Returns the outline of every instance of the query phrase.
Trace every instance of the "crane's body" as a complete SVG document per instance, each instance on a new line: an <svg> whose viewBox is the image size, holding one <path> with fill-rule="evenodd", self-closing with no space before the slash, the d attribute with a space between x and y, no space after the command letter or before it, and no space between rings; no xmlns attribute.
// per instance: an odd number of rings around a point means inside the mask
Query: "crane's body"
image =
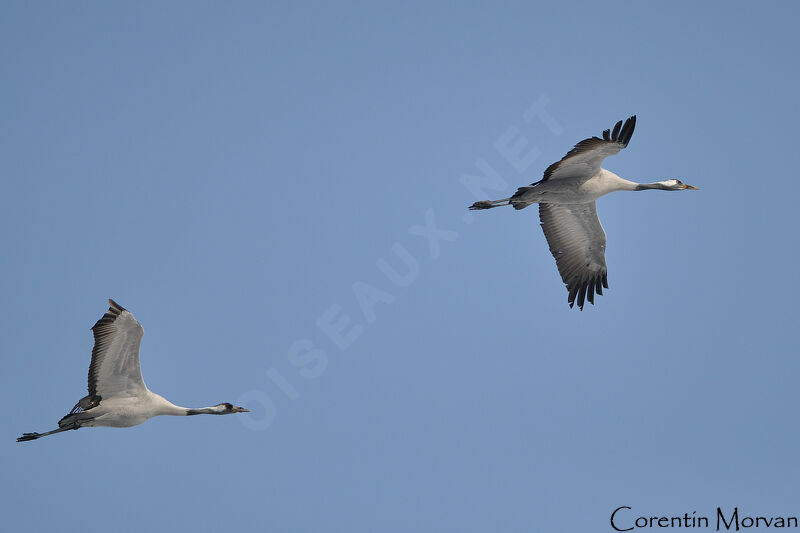
<svg viewBox="0 0 800 533"><path fill-rule="evenodd" d="M543 181L527 187L515 200L514 204L517 209L536 203L565 204L578 204L592 202L601 197L612 192L631 190L635 190L639 184L622 178L605 169L601 169L590 177L578 176L565 178L555 181Z"/></svg>
<svg viewBox="0 0 800 533"><path fill-rule="evenodd" d="M69 424L71 417L80 422L80 426L92 427L96 426L115 427L130 427L138 425L153 417L165 415L178 416L188 416L190 409L173 404L161 396L147 389L143 394L135 396L119 397L112 397L106 400L102 400L99 405L86 412L90 412L92 417L81 419L80 413L66 415L62 420Z"/></svg>
<svg viewBox="0 0 800 533"><path fill-rule="evenodd" d="M200 414L214 414L219 415L250 411L244 408L225 403L199 408L187 408L175 405L147 388L142 378L139 361L139 349L144 330L130 312L109 299L110 310L92 327L95 341L88 376L88 395L79 400L72 410L59 421L57 429L43 433L26 433L16 440L22 442L65 431L94 426L127 427L138 425L153 417L162 415L185 416Z"/></svg>
<svg viewBox="0 0 800 533"><path fill-rule="evenodd" d="M582 311L585 299L594 304L594 294L602 295L602 288L608 288L605 258L606 234L597 216L595 200L609 193L620 191L637 191L653 189L670 190L697 189L673 178L652 183L638 183L624 179L600 166L604 159L617 153L628 145L636 124L636 117L632 116L624 122L619 121L612 130L604 130L603 138L593 137L581 141L559 161L552 164L545 171L542 179L528 186L520 187L513 196L499 200L475 202L469 209L480 210L510 205L518 210L539 203L541 225L560 274L568 290L568 302L571 308L576 301Z"/></svg>

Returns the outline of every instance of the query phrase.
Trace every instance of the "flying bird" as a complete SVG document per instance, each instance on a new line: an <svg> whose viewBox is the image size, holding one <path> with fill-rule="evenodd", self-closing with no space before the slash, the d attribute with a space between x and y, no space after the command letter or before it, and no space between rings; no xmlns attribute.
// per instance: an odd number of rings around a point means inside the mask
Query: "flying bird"
<svg viewBox="0 0 800 533"><path fill-rule="evenodd" d="M88 395L79 400L69 413L59 420L57 429L43 433L24 433L16 442L28 441L60 432L93 426L128 427L140 424L155 416L163 415L184 416L203 414L222 415L250 411L228 403L221 403L210 407L188 408L175 405L147 388L142 377L139 360L139 349L144 329L130 312L112 300L108 300L111 308L93 325L94 344L88 376Z"/></svg>
<svg viewBox="0 0 800 533"><path fill-rule="evenodd" d="M580 141L559 161L552 164L545 170L543 178L529 186L521 187L511 197L493 201L479 201L470 206L471 211L510 205L519 210L535 203L539 204L540 221L548 244L568 293L568 303L572 308L576 301L582 311L585 299L594 304L595 293L602 296L602 288L608 288L605 257L606 235L597 215L595 199L612 192L657 189L674 191L698 188L674 179L642 184L624 179L600 167L604 159L617 153L628 145L635 128L636 115L617 123L613 129L604 131L601 138L593 137Z"/></svg>

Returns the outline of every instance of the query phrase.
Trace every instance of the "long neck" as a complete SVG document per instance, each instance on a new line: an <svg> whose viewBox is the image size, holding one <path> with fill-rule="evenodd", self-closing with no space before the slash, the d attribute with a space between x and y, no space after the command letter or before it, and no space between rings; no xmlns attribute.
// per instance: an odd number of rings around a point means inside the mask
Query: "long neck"
<svg viewBox="0 0 800 533"><path fill-rule="evenodd" d="M601 169L601 182L605 190L604 195L608 192L621 191L631 191L640 190L641 185L635 182L624 179L613 173L605 169Z"/></svg>
<svg viewBox="0 0 800 533"><path fill-rule="evenodd" d="M609 171L601 168L603 182L608 192L617 191L637 191L654 189L667 190L675 190L663 181L649 183L638 183L624 179Z"/></svg>
<svg viewBox="0 0 800 533"><path fill-rule="evenodd" d="M670 190L664 183L660 182L655 182L651 183L637 184L634 190L638 191L643 190L659 189L662 190Z"/></svg>
<svg viewBox="0 0 800 533"><path fill-rule="evenodd" d="M161 415L178 416L186 416L198 414L217 414L215 407L188 408L176 405L170 402L161 396L155 393L150 392L153 411L155 416Z"/></svg>
<svg viewBox="0 0 800 533"><path fill-rule="evenodd" d="M189 416L191 415L206 414L221 414L219 408L215 406L210 407L192 408L186 409L185 415Z"/></svg>

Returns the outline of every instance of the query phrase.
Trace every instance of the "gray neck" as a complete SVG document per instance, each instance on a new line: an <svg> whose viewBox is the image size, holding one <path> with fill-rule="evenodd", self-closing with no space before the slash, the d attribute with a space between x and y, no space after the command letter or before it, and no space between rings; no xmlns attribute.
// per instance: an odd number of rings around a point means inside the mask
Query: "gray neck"
<svg viewBox="0 0 800 533"><path fill-rule="evenodd" d="M605 169L601 169L599 173L599 180L596 180L600 183L601 195L616 191L628 191L639 190L640 184L623 178Z"/></svg>
<svg viewBox="0 0 800 533"><path fill-rule="evenodd" d="M162 415L181 416L187 416L201 414L225 414L224 409L220 405L197 408L187 408L173 404L161 396L148 390L147 394L151 409L152 416Z"/></svg>
<svg viewBox="0 0 800 533"><path fill-rule="evenodd" d="M185 415L188 416L202 414L221 414L216 407L205 407L201 408L190 408L186 409Z"/></svg>
<svg viewBox="0 0 800 533"><path fill-rule="evenodd" d="M638 191L643 190L658 189L665 190L669 190L663 183L657 182L652 183L637 184L634 190Z"/></svg>

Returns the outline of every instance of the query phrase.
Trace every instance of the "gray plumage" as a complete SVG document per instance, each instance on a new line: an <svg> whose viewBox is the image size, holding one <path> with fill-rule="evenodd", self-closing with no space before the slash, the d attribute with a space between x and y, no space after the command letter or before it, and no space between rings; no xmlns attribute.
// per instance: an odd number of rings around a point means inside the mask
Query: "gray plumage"
<svg viewBox="0 0 800 533"><path fill-rule="evenodd" d="M520 187L511 197L499 200L475 202L469 209L480 210L509 205L519 210L535 203L539 204L540 221L551 252L556 261L557 267L568 292L568 302L571 308L577 302L581 311L586 300L593 304L595 295L602 295L602 289L608 287L605 257L606 235L597 215L595 200L608 193L622 190L635 191L654 189L669 190L697 189L674 178L652 183L641 184L626 180L600 167L603 160L628 146L636 125L636 115L624 121L618 121L612 129L603 130L602 138L593 137L580 141L560 160L547 168L542 179L528 186Z"/></svg>
<svg viewBox="0 0 800 533"><path fill-rule="evenodd" d="M140 424L153 417L162 415L185 416L200 414L222 415L249 411L244 408L225 403L192 409L175 405L147 388L142 377L139 359L139 350L144 331L132 314L113 300L109 300L109 310L93 325L94 343L88 376L88 395L80 399L68 414L59 420L58 428L44 433L25 433L16 441L24 442L65 431L94 426L119 427L130 427Z"/></svg>

